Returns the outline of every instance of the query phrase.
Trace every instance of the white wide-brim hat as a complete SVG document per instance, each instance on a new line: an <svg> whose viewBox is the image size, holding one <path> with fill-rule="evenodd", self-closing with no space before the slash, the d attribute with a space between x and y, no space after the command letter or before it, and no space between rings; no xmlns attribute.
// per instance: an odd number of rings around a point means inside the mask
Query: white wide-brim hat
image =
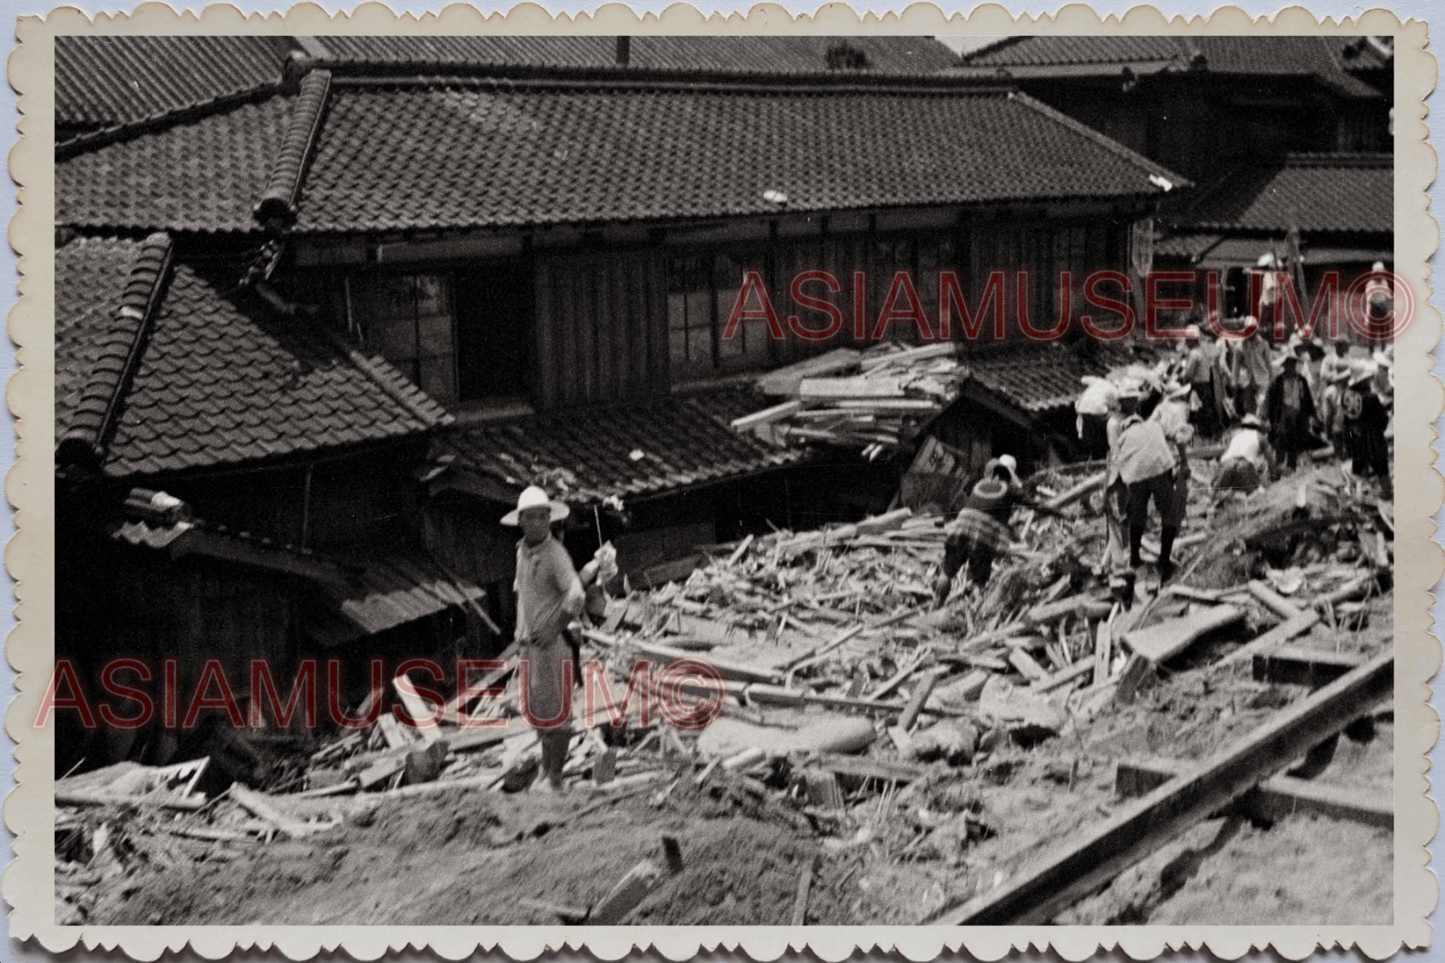
<svg viewBox="0 0 1445 963"><path fill-rule="evenodd" d="M520 494L516 508L502 517L501 521L503 525L518 526L520 513L526 510L543 507L550 507L550 521L555 522L566 518L571 511L565 503L552 501L544 490L537 486L530 486Z"/></svg>

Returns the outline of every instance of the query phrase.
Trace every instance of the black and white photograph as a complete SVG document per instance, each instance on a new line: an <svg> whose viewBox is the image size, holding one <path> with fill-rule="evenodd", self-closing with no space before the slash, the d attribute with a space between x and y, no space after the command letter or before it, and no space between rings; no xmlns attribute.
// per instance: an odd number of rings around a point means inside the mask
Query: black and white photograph
<svg viewBox="0 0 1445 963"><path fill-rule="evenodd" d="M1425 306L1396 261L1396 37L1370 34L904 36L90 33L54 38L54 662L32 722L54 742L53 924L62 927L558 926L563 937L597 926L1392 926L1396 921L1396 340Z"/></svg>

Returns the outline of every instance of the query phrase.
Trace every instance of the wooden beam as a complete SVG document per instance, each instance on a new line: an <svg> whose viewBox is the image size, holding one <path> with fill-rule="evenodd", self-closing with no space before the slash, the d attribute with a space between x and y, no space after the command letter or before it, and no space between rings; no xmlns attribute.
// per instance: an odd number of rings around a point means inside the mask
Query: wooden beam
<svg viewBox="0 0 1445 963"><path fill-rule="evenodd" d="M800 401L793 400L770 407L758 412L735 419L729 424L734 431L743 431L787 417L800 410L803 406Z"/></svg>
<svg viewBox="0 0 1445 963"><path fill-rule="evenodd" d="M1269 652L1256 653L1253 658L1253 680L1282 684L1305 685L1313 689L1333 681L1359 665L1363 660L1357 655L1336 653L1295 646L1282 646Z"/></svg>
<svg viewBox="0 0 1445 963"><path fill-rule="evenodd" d="M1347 787L1326 785L1281 774L1270 779L1240 797L1231 808L1254 818L1274 820L1298 813L1315 814L1381 828L1394 829L1394 815L1392 798L1376 793L1369 794ZM1188 763L1173 760L1119 762L1116 773L1116 792L1125 797L1139 797L1187 771Z"/></svg>
<svg viewBox="0 0 1445 963"><path fill-rule="evenodd" d="M1165 784L1076 840L1058 847L1014 873L1012 879L959 907L944 912L932 922L944 925L995 925L1045 922L1083 896L1099 888L1118 874L1281 770L1318 743L1333 735L1393 693L1394 655L1391 649L1278 714L1268 723Z"/></svg>
<svg viewBox="0 0 1445 963"><path fill-rule="evenodd" d="M1319 620L1319 614L1311 609L1260 636L1216 662L1210 667L1217 669L1245 659L1251 658L1257 653L1269 651L1310 630Z"/></svg>
<svg viewBox="0 0 1445 963"><path fill-rule="evenodd" d="M1302 614L1302 610L1291 603L1273 590L1270 586L1259 580L1251 580L1248 584L1248 591L1259 601L1274 612L1287 620L1295 618Z"/></svg>

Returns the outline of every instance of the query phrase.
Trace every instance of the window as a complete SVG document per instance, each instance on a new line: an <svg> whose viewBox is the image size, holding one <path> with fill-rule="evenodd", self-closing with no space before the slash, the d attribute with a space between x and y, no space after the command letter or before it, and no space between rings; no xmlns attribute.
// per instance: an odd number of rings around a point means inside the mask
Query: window
<svg viewBox="0 0 1445 963"><path fill-rule="evenodd" d="M444 404L454 404L458 396L452 291L449 277L435 274L381 275L350 279L350 297L353 314L364 346L382 355L425 392Z"/></svg>
<svg viewBox="0 0 1445 963"><path fill-rule="evenodd" d="M713 366L714 333L710 264L702 255L672 259L668 265L668 318L671 361L675 370Z"/></svg>
<svg viewBox="0 0 1445 963"><path fill-rule="evenodd" d="M674 374L684 377L704 377L714 374L762 366L769 361L769 335L764 325L753 323L740 325L734 338L724 341L721 335L740 288L744 272L750 270L763 271L761 259L750 259L729 253L682 255L669 259L667 271L669 351Z"/></svg>

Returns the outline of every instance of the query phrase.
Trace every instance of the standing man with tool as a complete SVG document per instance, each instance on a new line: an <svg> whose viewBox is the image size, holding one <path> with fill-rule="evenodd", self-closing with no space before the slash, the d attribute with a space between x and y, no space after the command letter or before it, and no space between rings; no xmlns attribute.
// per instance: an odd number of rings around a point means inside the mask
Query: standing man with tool
<svg viewBox="0 0 1445 963"><path fill-rule="evenodd" d="M583 586L566 550L552 534L551 525L570 514L566 504L551 501L544 490L533 485L522 492L516 508L502 518L502 524L521 527L523 538L518 542L515 587L518 596L516 637L519 661L519 705L524 719L540 733L542 788L559 793L571 735L572 650L564 633L569 623L582 612L586 599Z"/></svg>

